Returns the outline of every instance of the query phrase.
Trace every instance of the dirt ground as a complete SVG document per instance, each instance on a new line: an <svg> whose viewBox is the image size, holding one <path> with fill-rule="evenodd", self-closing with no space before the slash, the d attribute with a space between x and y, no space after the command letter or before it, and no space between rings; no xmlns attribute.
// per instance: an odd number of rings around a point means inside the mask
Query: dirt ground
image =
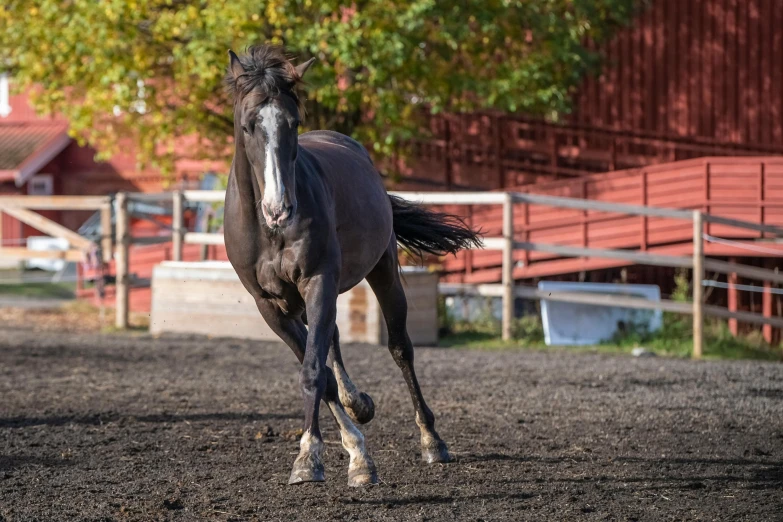
<svg viewBox="0 0 783 522"><path fill-rule="evenodd" d="M750 362L704 362L562 353L461 351L445 349L418 349L416 361L425 394L438 418L438 427L458 461L429 467L419 462L418 435L404 381L385 348L350 344L342 350L354 380L375 399L377 417L363 429L383 483L359 491L347 487L347 462L334 421L322 410L327 483L287 487L288 474L296 453L301 414L295 358L282 344L226 340L51 332L7 328L0 330L0 520L783 520L783 364Z"/></svg>

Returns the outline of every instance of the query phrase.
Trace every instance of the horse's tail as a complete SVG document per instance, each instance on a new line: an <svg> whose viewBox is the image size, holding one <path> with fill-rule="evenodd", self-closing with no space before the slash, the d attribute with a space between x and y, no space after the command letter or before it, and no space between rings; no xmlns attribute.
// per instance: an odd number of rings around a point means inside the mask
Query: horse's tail
<svg viewBox="0 0 783 522"><path fill-rule="evenodd" d="M421 259L427 253L439 256L455 253L462 249L482 246L482 239L480 231L474 231L459 217L454 215L432 211L393 195L389 195L393 213L393 227L398 243L411 254Z"/></svg>

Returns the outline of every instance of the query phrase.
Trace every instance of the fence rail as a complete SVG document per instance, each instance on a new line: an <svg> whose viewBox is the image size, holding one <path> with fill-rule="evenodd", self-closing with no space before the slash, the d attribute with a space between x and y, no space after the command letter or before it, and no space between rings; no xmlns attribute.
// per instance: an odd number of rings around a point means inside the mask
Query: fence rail
<svg viewBox="0 0 783 522"><path fill-rule="evenodd" d="M32 250L22 247L2 247L2 235L0 235L0 257L19 259L63 259L69 261L82 261L86 253L94 247L99 247L102 253L104 263L110 261L112 253L111 216L111 197L102 196L16 196L0 196L0 217L5 214L50 236L67 240L70 246L69 250L62 252ZM103 234L98 244L38 213L33 210L87 210L100 211Z"/></svg>
<svg viewBox="0 0 783 522"><path fill-rule="evenodd" d="M514 298L519 297L605 306L657 309L694 315L693 357L701 357L703 344L702 330L704 314L708 315L783 328L783 319L750 312L738 312L704 304L703 284L694 284L692 303L683 303L663 300L654 302L638 298L569 292L541 292L534 288L515 284L513 277L514 251L539 251L566 257L599 257L624 260L639 264L693 269L694 281L703 282L705 270L783 284L783 275L772 270L713 259L706 259L704 255L704 223L715 223L751 230L783 238L783 227L716 216L698 211L624 204L565 197L509 192L473 192L463 193L391 192L396 196L424 205L494 205L502 207L502 237L484 237L484 248L503 251L501 283L486 285L440 285L444 292L459 292L498 296L503 300L502 332L504 339L510 339L514 312ZM221 233L188 232L184 227L183 212L186 202L218 203L224 201L225 191L189 191L155 194L118 193L115 200L116 216L115 238L110 237L112 199L105 197L51 196L0 196L0 210L50 235L67 239L74 248L65 252L41 252L19 247L0 247L0 256L12 258L51 258L77 261L82 259L86 250L94 247L94 243L31 210L100 210L103 233L99 243L106 263L111 260L113 247L117 282L116 325L121 328L128 327L129 291L132 282L129 267L129 247L134 244L156 244L173 241L173 260L181 260L183 244L222 245L224 241ZM693 256L669 256L634 250L592 248L521 241L516 241L514 230L514 204L538 205L562 208L691 221L693 225ZM170 235L138 237L131 236L128 202L168 202L172 203L173 222Z"/></svg>
<svg viewBox="0 0 783 522"><path fill-rule="evenodd" d="M110 202L110 198L106 196L0 196L0 207L5 208L9 207L42 210L99 210L104 205Z"/></svg>
<svg viewBox="0 0 783 522"><path fill-rule="evenodd" d="M504 340L511 337L515 298L543 299L601 306L615 306L643 309L656 309L693 315L693 357L700 358L703 351L703 316L708 315L783 328L783 319L747 312L730 311L719 307L704 305L703 284L693 284L693 302L685 303L664 300L655 302L638 298L608 295L567 292L541 292L534 288L515 284L513 278L514 252L518 250L547 252L567 257L600 257L625 260L640 264L693 269L695 281L704 281L704 269L720 273L731 274L783 284L783 275L772 270L704 258L704 223L718 223L783 237L783 228L707 214L698 211L624 204L582 199L514 192L389 192L410 201L427 205L501 205L503 210L502 237L484 237L484 248L503 251L501 284L477 285L440 285L444 292L471 292L481 295L499 296L503 299L502 332ZM693 256L668 256L640 251L592 248L516 241L514 231L514 204L536 205L639 216L685 220L693 223ZM172 200L173 212L172 240L174 247L173 259L181 261L183 244L223 245L223 234L187 232L183 227L183 208L185 202L199 202L216 203L224 201L225 191L188 190L165 194L143 195L139 200L158 201ZM118 221L117 245L126 249L134 240L128 236L121 236L128 222L126 217ZM118 257L118 286L128 284L126 274L120 274L120 270L127 270L127 251ZM127 327L127 307L118 306L117 326ZM127 299L127 287L123 292L118 288L118 298ZM135 200L138 195L127 195Z"/></svg>
<svg viewBox="0 0 783 522"><path fill-rule="evenodd" d="M531 286L521 285L514 285L514 297L541 300L598 306L657 310L692 315L694 308L693 303L668 300L653 301L642 298L630 297L613 294L605 294L553 291L549 290L543 291ZM503 297L502 285L489 284L440 283L438 289L440 294L455 296L470 296ZM783 329L783 318L777 317L765 317L755 313L747 312L731 312L721 307L710 305L703 305L704 315L727 319L739 319L745 322L762 325L768 324Z"/></svg>

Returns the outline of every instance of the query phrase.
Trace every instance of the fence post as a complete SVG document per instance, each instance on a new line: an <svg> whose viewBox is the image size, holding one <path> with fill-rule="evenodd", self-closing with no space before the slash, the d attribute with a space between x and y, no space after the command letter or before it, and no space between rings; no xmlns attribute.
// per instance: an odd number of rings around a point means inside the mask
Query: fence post
<svg viewBox="0 0 783 522"><path fill-rule="evenodd" d="M703 351L703 326L704 322L703 315L704 302L703 293L704 265L703 236L703 216L700 210L696 210L693 214L693 328L693 358L697 359L701 358Z"/></svg>
<svg viewBox="0 0 783 522"><path fill-rule="evenodd" d="M762 308L762 313L765 318L769 318L772 317L772 304L773 302L771 290L771 281L763 281ZM771 324L765 324L762 326L763 338L768 344L772 344L773 340L773 329Z"/></svg>
<svg viewBox="0 0 783 522"><path fill-rule="evenodd" d="M173 217L172 230L173 252L173 261L182 261L183 246L183 200L184 200L182 191L177 190L173 192Z"/></svg>
<svg viewBox="0 0 783 522"><path fill-rule="evenodd" d="M727 275L727 281L728 285L727 294L727 305L729 312L737 312L739 307L738 304L738 293L736 285L738 284L738 275L735 271ZM736 318L730 318L728 321L729 330L733 337L737 337L739 332L738 327L738 322ZM728 262L737 264L738 262L737 257L729 257Z"/></svg>
<svg viewBox="0 0 783 522"><path fill-rule="evenodd" d="M128 228L129 228L127 208L127 194L123 192L117 193L116 204L116 244L117 248L116 263L116 320L115 324L118 329L125 329L128 327L129 311L129 283L128 264L129 244L130 240Z"/></svg>
<svg viewBox="0 0 783 522"><path fill-rule="evenodd" d="M100 212L101 240L102 262L105 263L110 263L112 256L113 239L112 228L112 214L111 201L101 204Z"/></svg>
<svg viewBox="0 0 783 522"><path fill-rule="evenodd" d="M514 316L514 302L513 255L514 251L513 196L507 191L503 205L503 226L502 230L504 241L502 264L502 283L503 287L502 318L502 339L506 341L511 340L512 336L512 327Z"/></svg>

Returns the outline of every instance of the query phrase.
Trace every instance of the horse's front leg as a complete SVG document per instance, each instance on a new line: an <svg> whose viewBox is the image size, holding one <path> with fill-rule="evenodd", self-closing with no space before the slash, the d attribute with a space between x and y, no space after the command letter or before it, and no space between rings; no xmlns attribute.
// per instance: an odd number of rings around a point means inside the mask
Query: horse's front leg
<svg viewBox="0 0 783 522"><path fill-rule="evenodd" d="M336 312L336 301L338 293L337 277L320 275L308 280L300 290L304 298L309 327L305 352L300 372L300 385L302 392L305 416L302 436L300 442L300 452L293 466L289 484L324 481L324 469L322 460L323 442L319 426L319 406L327 386L327 374L326 361L335 326Z"/></svg>

